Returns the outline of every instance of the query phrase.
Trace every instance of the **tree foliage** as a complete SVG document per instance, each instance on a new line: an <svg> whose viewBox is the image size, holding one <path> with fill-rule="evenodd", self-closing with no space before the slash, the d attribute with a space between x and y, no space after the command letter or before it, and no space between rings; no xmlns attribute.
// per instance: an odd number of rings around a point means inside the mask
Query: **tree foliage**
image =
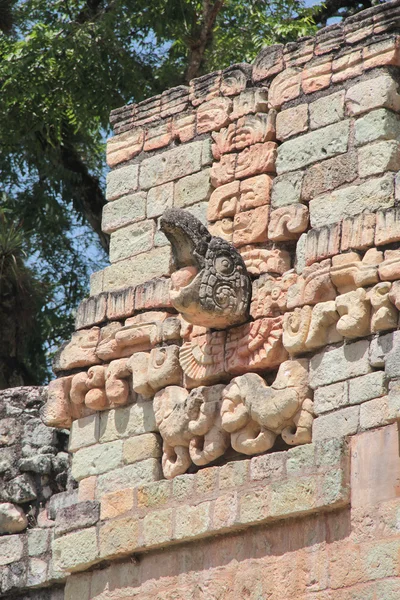
<svg viewBox="0 0 400 600"><path fill-rule="evenodd" d="M72 311L86 291L89 271L101 267L109 241L101 231L101 211L104 204L104 141L109 132L108 116L112 109L133 101L138 101L211 70L225 67L237 61L251 61L263 45L284 42L315 32L319 20L324 23L332 15L359 10L371 4L371 0L354 1L328 0L318 8L307 8L301 0L123 0L0 0L0 77L1 94L0 127L1 152L0 157L1 187L0 210L7 210L8 223L18 223L18 235L27 256L31 280L41 283L41 299L36 304L35 335L41 360L61 340L69 336L72 325ZM38 367L36 381L43 380L43 369Z"/></svg>

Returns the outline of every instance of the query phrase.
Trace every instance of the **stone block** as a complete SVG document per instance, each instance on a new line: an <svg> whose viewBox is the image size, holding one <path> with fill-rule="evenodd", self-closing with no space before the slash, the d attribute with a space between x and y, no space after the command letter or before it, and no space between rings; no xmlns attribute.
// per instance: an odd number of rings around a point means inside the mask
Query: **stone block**
<svg viewBox="0 0 400 600"><path fill-rule="evenodd" d="M376 337L371 341L369 353L369 360L372 367L377 368L383 368L385 365L385 361L386 357L392 349L400 343L400 331L395 331L386 334L380 335Z"/></svg>
<svg viewBox="0 0 400 600"><path fill-rule="evenodd" d="M312 357L310 363L310 385L313 389L322 386L367 374L372 370L368 361L369 342L366 340L362 340L349 344L336 348L323 350Z"/></svg>
<svg viewBox="0 0 400 600"><path fill-rule="evenodd" d="M161 95L161 118L165 118L187 110L189 103L189 90L188 86L181 85L164 91Z"/></svg>
<svg viewBox="0 0 400 600"><path fill-rule="evenodd" d="M142 486L137 487L137 505L139 509L147 509L161 506L168 502L171 495L171 491L172 485L170 481L162 480Z"/></svg>
<svg viewBox="0 0 400 600"><path fill-rule="evenodd" d="M400 95L398 94L396 81L388 74L384 74L369 80L360 82L349 88L346 92L345 101L347 114L353 116L361 114L377 108L387 108L397 112L400 108Z"/></svg>
<svg viewBox="0 0 400 600"><path fill-rule="evenodd" d="M22 558L24 549L24 536L20 535L8 535L0 537L0 566L8 565L13 562L17 561Z"/></svg>
<svg viewBox="0 0 400 600"><path fill-rule="evenodd" d="M37 528L28 530L27 534L28 548L28 556L39 556L45 553L50 549L51 537L51 529L42 529Z"/></svg>
<svg viewBox="0 0 400 600"><path fill-rule="evenodd" d="M383 173L387 171L397 171L400 167L400 145L398 141L392 140L388 141L375 142L374 144L365 146L359 149L358 153L359 171L360 177L366 177Z"/></svg>
<svg viewBox="0 0 400 600"><path fill-rule="evenodd" d="M165 210L173 206L174 192L174 182L170 182L150 189L147 194L146 209L147 218L153 218L161 216Z"/></svg>
<svg viewBox="0 0 400 600"><path fill-rule="evenodd" d="M100 527L99 534L99 546L100 550L99 554L102 559L116 558L122 556L132 553L139 545L139 525L137 517L126 517L106 522Z"/></svg>
<svg viewBox="0 0 400 600"><path fill-rule="evenodd" d="M359 418L360 406L352 406L350 407L346 407L329 414L319 416L313 423L313 441L318 442L332 438L343 438L349 435L353 435L358 432L359 424Z"/></svg>
<svg viewBox="0 0 400 600"><path fill-rule="evenodd" d="M382 108L370 112L358 118L355 122L354 130L355 132L355 145L359 146L378 140L388 140L397 139L400 135L400 122L399 117L388 109Z"/></svg>
<svg viewBox="0 0 400 600"><path fill-rule="evenodd" d="M202 164L202 156L203 142L192 142L156 155L147 159L143 160L140 166L140 173L139 177L140 187L144 190L187 176L201 170Z"/></svg>
<svg viewBox="0 0 400 600"><path fill-rule="evenodd" d="M349 121L344 121L340 123L330 125L317 131L314 131L285 142L279 148L276 164L276 168L278 175L305 167L311 164L346 152L348 147L349 131Z"/></svg>
<svg viewBox="0 0 400 600"><path fill-rule="evenodd" d="M312 229L306 234L305 255L306 265L308 266L314 263L337 255L340 251L341 229L340 223Z"/></svg>
<svg viewBox="0 0 400 600"><path fill-rule="evenodd" d="M344 118L344 100L345 92L341 91L336 93L328 95L313 102L309 105L310 119L310 129L318 129L337 122Z"/></svg>
<svg viewBox="0 0 400 600"><path fill-rule="evenodd" d="M104 232L109 234L125 226L145 219L146 213L146 194L142 192L138 192L138 193L125 196L124 197L109 203L104 206L102 212L102 229Z"/></svg>
<svg viewBox="0 0 400 600"><path fill-rule="evenodd" d="M248 476L250 461L245 460L234 462L230 462L220 467L219 468L219 490L236 489L246 483Z"/></svg>
<svg viewBox="0 0 400 600"><path fill-rule="evenodd" d="M127 489L122 489L115 492L111 492L102 496L101 503L101 512L100 514L101 520L106 520L118 517L132 510L134 505L134 488L125 488Z"/></svg>
<svg viewBox="0 0 400 600"><path fill-rule="evenodd" d="M173 521L173 509L166 509L153 512L145 516L142 522L143 539L145 546L156 546L168 542L172 539Z"/></svg>
<svg viewBox="0 0 400 600"><path fill-rule="evenodd" d="M5 487L5 499L8 501L21 504L37 499L37 487L34 479L32 475L27 473L24 473L8 481Z"/></svg>
<svg viewBox="0 0 400 600"><path fill-rule="evenodd" d="M269 206L262 206L251 210L236 214L234 219L233 230L233 244L237 247L242 246L247 244L264 242L268 240L267 230L269 214Z"/></svg>
<svg viewBox="0 0 400 600"><path fill-rule="evenodd" d="M170 284L170 279L154 279L146 282L146 283L136 286L135 291L135 310L137 311L161 308L168 308L172 306L169 298Z"/></svg>
<svg viewBox="0 0 400 600"><path fill-rule="evenodd" d="M140 222L129 225L111 234L110 241L110 248L109 255L111 264L122 260L151 250L153 246L156 224L154 220L145 220Z"/></svg>
<svg viewBox="0 0 400 600"><path fill-rule="evenodd" d="M232 100L228 98L217 97L201 104L197 111L197 131L198 135L212 131L216 131L227 125L229 122L229 116L232 110Z"/></svg>
<svg viewBox="0 0 400 600"><path fill-rule="evenodd" d="M78 501L80 502L88 500L94 500L96 496L96 490L97 476L92 476L79 481L78 496L77 502Z"/></svg>
<svg viewBox="0 0 400 600"><path fill-rule="evenodd" d="M103 271L97 271L99 272L92 273L90 276L90 295L93 296L99 294L103 291Z"/></svg>
<svg viewBox="0 0 400 600"><path fill-rule="evenodd" d="M108 293L107 302L107 319L110 321L120 320L133 315L135 306L135 297L136 287L127 287L126 289Z"/></svg>
<svg viewBox="0 0 400 600"><path fill-rule="evenodd" d="M172 128L173 138L180 141L181 143L185 143L191 141L195 137L196 131L196 113L189 113L177 115L173 118L172 124Z"/></svg>
<svg viewBox="0 0 400 600"><path fill-rule="evenodd" d="M68 450L72 453L81 448L93 445L97 443L99 439L99 414L95 414L73 421L71 427Z"/></svg>
<svg viewBox="0 0 400 600"><path fill-rule="evenodd" d="M215 500L212 518L212 529L217 530L226 529L235 525L237 521L238 505L238 495L237 492L220 496Z"/></svg>
<svg viewBox="0 0 400 600"><path fill-rule="evenodd" d="M308 94L316 92L329 87L331 82L332 72L332 56L322 56L320 57L316 57L309 62L305 67L302 73L302 82L301 82L304 93Z"/></svg>
<svg viewBox="0 0 400 600"><path fill-rule="evenodd" d="M65 507L70 506L78 502L78 490L74 490L71 492L63 492L53 495L50 499L47 506L48 514L50 519L55 520L58 511Z"/></svg>
<svg viewBox="0 0 400 600"><path fill-rule="evenodd" d="M196 505L184 505L176 512L175 519L175 524L174 539L178 540L180 539L195 538L205 534L209 528L211 515L211 502L203 502Z"/></svg>
<svg viewBox="0 0 400 600"><path fill-rule="evenodd" d="M26 529L28 522L27 518L22 508L18 506L11 503L5 502L0 502L0 535L5 534L13 534L18 533Z"/></svg>
<svg viewBox="0 0 400 600"><path fill-rule="evenodd" d="M79 600L90 600L90 586L92 577L92 573L86 573L68 577L65 588L65 596L64 600L77 600L79 597Z"/></svg>
<svg viewBox="0 0 400 600"><path fill-rule="evenodd" d="M209 200L213 187L212 189L210 178L210 169L204 169L198 173L185 177L175 183L174 196L174 206L178 208L184 208L200 202L204 202Z"/></svg>
<svg viewBox="0 0 400 600"><path fill-rule="evenodd" d="M98 501L105 494L141 484L160 480L162 477L161 465L157 459L152 458L137 462L98 476L96 492Z"/></svg>
<svg viewBox="0 0 400 600"><path fill-rule="evenodd" d="M54 566L58 569L71 572L85 569L96 563L99 557L99 553L96 528L92 527L81 531L71 533L54 540L52 546Z"/></svg>
<svg viewBox="0 0 400 600"><path fill-rule="evenodd" d="M337 156L312 166L305 170L301 196L302 200L307 201L326 192L353 181L358 177L358 169L357 154L354 152L350 152L343 155Z"/></svg>
<svg viewBox="0 0 400 600"><path fill-rule="evenodd" d="M279 73L284 69L283 51L285 47L281 44L275 44L264 48L263 48L256 58L253 65L253 81L256 82L261 81Z"/></svg>
<svg viewBox="0 0 400 600"><path fill-rule="evenodd" d="M286 464L287 456L285 452L277 452L275 453L253 457L250 461L250 479L253 481L265 481L267 482L282 479L286 476Z"/></svg>
<svg viewBox="0 0 400 600"><path fill-rule="evenodd" d="M186 500L193 495L194 487L194 483L195 479L193 474L185 474L175 477L172 481L172 497L175 501L180 502Z"/></svg>
<svg viewBox="0 0 400 600"><path fill-rule="evenodd" d="M334 59L332 63L332 83L338 83L346 81L348 79L362 75L363 71L362 53L360 49L353 51L348 51Z"/></svg>
<svg viewBox="0 0 400 600"><path fill-rule="evenodd" d="M376 218L376 213L362 213L354 217L343 218L341 230L341 252L345 252L348 250L366 250L374 245Z"/></svg>
<svg viewBox="0 0 400 600"><path fill-rule="evenodd" d="M145 433L157 431L152 403L148 402L142 402L104 412L100 414L100 442L102 443Z"/></svg>
<svg viewBox="0 0 400 600"><path fill-rule="evenodd" d="M138 191L138 181L139 165L130 165L128 166L119 168L108 172L106 186L106 197L107 201L113 201L125 195Z"/></svg>
<svg viewBox="0 0 400 600"><path fill-rule="evenodd" d="M348 385L347 381L343 381L336 383L320 387L317 388L314 393L314 411L316 415L319 415L346 406L348 403Z"/></svg>
<svg viewBox="0 0 400 600"><path fill-rule="evenodd" d="M387 395L382 397L367 401L360 406L360 425L361 429L365 430L383 426L393 422L394 418L391 414Z"/></svg>
<svg viewBox="0 0 400 600"><path fill-rule="evenodd" d="M103 291L112 291L127 287L133 282L138 285L147 281L153 278L165 276L170 274L171 264L171 253L170 248L154 248L147 252L134 257L123 260L106 268L103 273Z"/></svg>
<svg viewBox="0 0 400 600"><path fill-rule="evenodd" d="M115 136L107 141L107 163L111 168L121 163L132 159L142 151L144 138L144 130L141 128L137 128Z"/></svg>
<svg viewBox="0 0 400 600"><path fill-rule="evenodd" d="M274 142L266 142L264 143L258 143L246 148L242 151L238 153L235 170L235 178L240 179L266 173L275 174L275 166L277 151L277 144ZM223 156L233 156L228 154Z"/></svg>
<svg viewBox="0 0 400 600"><path fill-rule="evenodd" d="M110 471L119 467L122 463L122 450L123 442L119 440L111 442L99 444L78 450L73 457L71 473L74 478L78 481L84 478L92 475L96 475Z"/></svg>
<svg viewBox="0 0 400 600"><path fill-rule="evenodd" d="M315 460L315 448L313 444L306 444L289 449L287 453L286 470L288 478L302 476L313 473L316 469Z"/></svg>
<svg viewBox="0 0 400 600"><path fill-rule="evenodd" d="M363 376L348 380L348 400L349 404L360 404L370 400L378 398L385 395L387 392L387 384L385 374L383 371L378 371Z"/></svg>
<svg viewBox="0 0 400 600"><path fill-rule="evenodd" d="M141 435L135 436L128 439L124 442L123 451L124 464L128 464L149 458L159 458L162 453L161 445L159 436L153 433L149 433Z"/></svg>
<svg viewBox="0 0 400 600"><path fill-rule="evenodd" d="M153 151L168 146L172 139L172 124L171 120L168 120L156 125L150 126L146 128L145 138L143 150L147 152Z"/></svg>
<svg viewBox="0 0 400 600"><path fill-rule="evenodd" d="M217 487L218 477L218 467L207 467L209 468L202 469L197 472L195 476L195 492L201 497L205 495L211 494L216 491Z"/></svg>
<svg viewBox="0 0 400 600"><path fill-rule="evenodd" d="M252 67L245 63L238 63L240 64L235 64L225 69L222 73L221 86L220 91L223 96L235 96L245 90L248 82L251 81Z"/></svg>
<svg viewBox="0 0 400 600"><path fill-rule="evenodd" d="M308 104L300 104L302 105L287 109L279 113L278 114L276 120L276 140L283 141L293 136L304 132L308 130Z"/></svg>
<svg viewBox="0 0 400 600"><path fill-rule="evenodd" d="M280 109L283 104L298 97L301 91L301 70L295 66L290 68L286 69L277 75L273 80L269 89L268 100L271 107L275 109Z"/></svg>
<svg viewBox="0 0 400 600"><path fill-rule="evenodd" d="M84 501L62 509L57 514L55 524L55 535L57 537L78 529L82 529L90 527L94 525L99 521L100 515L100 506L98 502L94 501Z"/></svg>
<svg viewBox="0 0 400 600"><path fill-rule="evenodd" d="M311 225L313 227L318 227L332 223L338 222L344 217L359 215L362 211L373 212L377 210L390 207L394 205L394 174L388 173L379 178L368 180L363 183L336 190L329 194L322 195L311 200L309 205Z"/></svg>
<svg viewBox="0 0 400 600"><path fill-rule="evenodd" d="M389 378L393 378L400 377L400 344L398 343L398 339L395 339L395 343L393 343L393 347L386 356L384 360L385 360L385 373ZM397 332L393 332L396 334Z"/></svg>
<svg viewBox="0 0 400 600"><path fill-rule="evenodd" d="M297 513L311 512L317 504L317 477L308 476L299 478L277 483L272 486L269 511L271 516L295 515Z"/></svg>
<svg viewBox="0 0 400 600"><path fill-rule="evenodd" d="M263 113L267 112L268 100L267 92L265 90L256 88L246 89L237 96L233 98L233 109L230 115L230 120L233 121L247 114Z"/></svg>
<svg viewBox="0 0 400 600"><path fill-rule="evenodd" d="M75 321L75 329L79 329L92 326L103 322L106 320L107 304L107 294L99 294L83 300L79 305L77 309Z"/></svg>
<svg viewBox="0 0 400 600"><path fill-rule="evenodd" d="M270 514L270 501L271 491L269 486L267 486L263 489L250 490L240 495L239 499L238 522L242 524L248 524L255 523L266 520Z"/></svg>
<svg viewBox="0 0 400 600"><path fill-rule="evenodd" d="M276 208L300 202L302 184L304 173L301 171L295 171L274 178L273 182L271 198L271 204L272 208Z"/></svg>

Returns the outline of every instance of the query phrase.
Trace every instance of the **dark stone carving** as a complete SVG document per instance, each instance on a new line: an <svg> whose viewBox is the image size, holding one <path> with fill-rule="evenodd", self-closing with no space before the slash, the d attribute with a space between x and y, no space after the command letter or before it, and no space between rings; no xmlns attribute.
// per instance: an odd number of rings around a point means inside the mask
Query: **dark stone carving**
<svg viewBox="0 0 400 600"><path fill-rule="evenodd" d="M173 305L188 322L197 325L218 329L243 323L248 319L248 311L251 293L251 281L241 256L231 244L220 238L211 236L201 222L188 212L178 209L168 209L161 218L160 227L171 243L177 270L172 274L170 298Z"/></svg>

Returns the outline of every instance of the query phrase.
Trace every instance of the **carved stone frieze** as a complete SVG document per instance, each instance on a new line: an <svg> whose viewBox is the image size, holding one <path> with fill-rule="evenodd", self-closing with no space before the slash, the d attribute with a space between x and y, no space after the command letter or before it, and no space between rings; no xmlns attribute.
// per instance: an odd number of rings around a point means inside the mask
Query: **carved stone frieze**
<svg viewBox="0 0 400 600"><path fill-rule="evenodd" d="M307 207L301 203L292 205L281 207L271 212L268 230L268 239L275 242L293 240L297 239L307 229L309 218L309 212Z"/></svg>
<svg viewBox="0 0 400 600"><path fill-rule="evenodd" d="M185 383L186 387L191 388L201 385L209 385L225 379L226 377L224 360L225 356L225 349L226 331L220 331L214 332L208 331L202 334L193 336L190 340L184 342L180 350L180 355L179 359L185 378Z"/></svg>
<svg viewBox="0 0 400 600"><path fill-rule="evenodd" d="M287 294L290 287L296 283L297 279L297 275L294 270L290 270L281 277L274 277L270 275L262 275L253 282L253 291L250 312L251 316L255 319L262 317L275 317L280 315L287 311Z"/></svg>
<svg viewBox="0 0 400 600"><path fill-rule="evenodd" d="M251 282L244 263L240 255L231 244L220 238L211 236L207 229L190 213L177 209L168 209L161 218L161 229L171 242L177 270L171 276L172 285L170 295L172 303L185 319L194 324L220 329L247 321L251 291Z"/></svg>
<svg viewBox="0 0 400 600"><path fill-rule="evenodd" d="M179 347L175 345L171 345L152 349L150 353L143 352L135 353L128 361L129 368L132 374L132 386L134 391L146 398L153 396L155 392L167 386L176 385L182 385L183 372L179 363Z"/></svg>

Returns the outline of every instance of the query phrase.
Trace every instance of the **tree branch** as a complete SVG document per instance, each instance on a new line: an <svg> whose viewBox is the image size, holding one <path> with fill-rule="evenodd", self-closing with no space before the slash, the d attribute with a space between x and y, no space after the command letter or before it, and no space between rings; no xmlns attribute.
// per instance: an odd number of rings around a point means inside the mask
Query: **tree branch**
<svg viewBox="0 0 400 600"><path fill-rule="evenodd" d="M314 7L313 15L316 23L326 27L327 20L333 17L338 17L345 18L367 8L370 8L373 4L372 0L325 0L324 4L319 6Z"/></svg>

